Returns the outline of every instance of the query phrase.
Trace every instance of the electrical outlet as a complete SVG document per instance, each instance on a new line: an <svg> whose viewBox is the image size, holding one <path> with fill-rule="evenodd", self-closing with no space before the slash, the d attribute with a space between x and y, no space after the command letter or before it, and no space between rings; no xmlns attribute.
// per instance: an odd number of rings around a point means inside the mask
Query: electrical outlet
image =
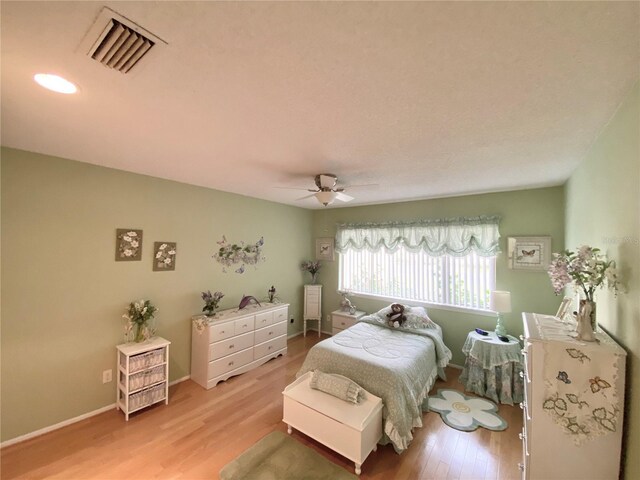
<svg viewBox="0 0 640 480"><path fill-rule="evenodd" d="M291 324L295 323L294 322L294 318L291 318L290 321Z"/></svg>
<svg viewBox="0 0 640 480"><path fill-rule="evenodd" d="M112 371L113 370L109 369L104 371L103 370L102 379L103 384L110 383L112 380Z"/></svg>

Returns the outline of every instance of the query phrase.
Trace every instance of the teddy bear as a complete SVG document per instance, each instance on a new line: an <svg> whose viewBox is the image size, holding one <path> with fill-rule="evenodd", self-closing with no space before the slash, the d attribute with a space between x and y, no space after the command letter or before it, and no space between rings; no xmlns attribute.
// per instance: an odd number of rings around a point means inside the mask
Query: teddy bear
<svg viewBox="0 0 640 480"><path fill-rule="evenodd" d="M391 312L387 315L388 323L390 327L399 328L406 321L406 317L404 314L404 306L396 303L391 305Z"/></svg>

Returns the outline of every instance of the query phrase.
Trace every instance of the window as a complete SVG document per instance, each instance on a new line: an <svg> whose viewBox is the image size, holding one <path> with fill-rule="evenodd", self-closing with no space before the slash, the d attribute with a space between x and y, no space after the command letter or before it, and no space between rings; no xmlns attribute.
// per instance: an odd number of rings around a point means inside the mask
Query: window
<svg viewBox="0 0 640 480"><path fill-rule="evenodd" d="M339 253L339 288L357 293L386 297L391 299L415 301L482 310L489 310L489 294L495 287L495 263L499 248L499 217L482 217L429 220L406 223L362 224L346 224L338 225L335 250Z"/></svg>
<svg viewBox="0 0 640 480"><path fill-rule="evenodd" d="M476 309L488 310L490 291L495 290L495 256L485 257L473 253L460 257L445 255L437 257L431 256L423 251L412 252L402 247L391 253L384 249L374 252L367 250L350 250L339 255L339 288L357 293L387 297L392 299L414 301Z"/></svg>

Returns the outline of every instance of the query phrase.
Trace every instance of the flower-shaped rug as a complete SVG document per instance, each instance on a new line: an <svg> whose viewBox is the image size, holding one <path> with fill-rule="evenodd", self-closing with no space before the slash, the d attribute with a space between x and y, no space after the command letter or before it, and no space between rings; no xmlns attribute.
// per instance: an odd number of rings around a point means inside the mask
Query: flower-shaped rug
<svg viewBox="0 0 640 480"><path fill-rule="evenodd" d="M443 421L448 425L453 428L464 431L473 431L479 427L483 427L490 430L499 431L507 429L507 422L497 414L498 408L492 401L475 397L469 397L455 390L443 389L439 389L436 396L430 396L428 401L429 409L440 414Z"/></svg>

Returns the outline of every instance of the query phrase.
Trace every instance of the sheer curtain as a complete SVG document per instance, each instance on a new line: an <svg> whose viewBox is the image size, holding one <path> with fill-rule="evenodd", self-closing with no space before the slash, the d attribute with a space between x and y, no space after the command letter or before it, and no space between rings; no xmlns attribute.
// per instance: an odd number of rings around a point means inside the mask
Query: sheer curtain
<svg viewBox="0 0 640 480"><path fill-rule="evenodd" d="M339 224L337 228L335 251L346 252L351 249L376 252L383 248L391 253L402 247L410 251L422 251L432 256L450 255L460 257L474 252L478 255L488 257L497 255L500 251L498 225L501 217L495 216L479 216L481 217L456 218L410 222L371 223L363 224Z"/></svg>

